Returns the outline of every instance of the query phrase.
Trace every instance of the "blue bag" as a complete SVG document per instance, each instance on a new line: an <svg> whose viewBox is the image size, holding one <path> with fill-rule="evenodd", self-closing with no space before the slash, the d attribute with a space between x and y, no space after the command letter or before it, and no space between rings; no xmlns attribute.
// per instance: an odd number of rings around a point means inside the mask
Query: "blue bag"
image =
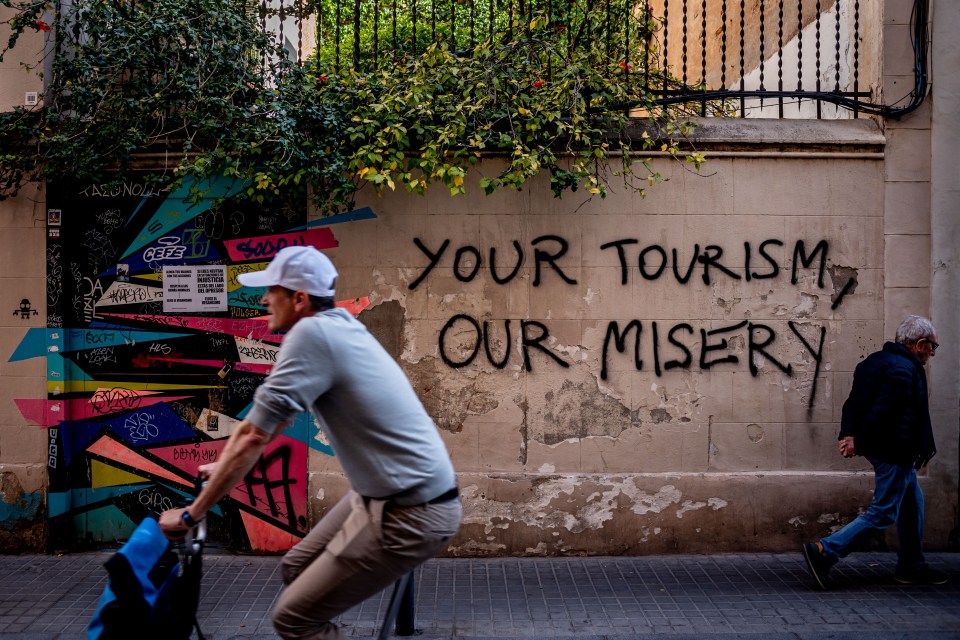
<svg viewBox="0 0 960 640"><path fill-rule="evenodd" d="M201 640L203 636L196 621L196 613L199 601L203 536L202 531L195 541L188 541L183 560L173 548L173 543L167 540L153 517L146 517L127 541L105 564L110 579L88 626L87 640L136 639L188 639L195 627Z"/></svg>

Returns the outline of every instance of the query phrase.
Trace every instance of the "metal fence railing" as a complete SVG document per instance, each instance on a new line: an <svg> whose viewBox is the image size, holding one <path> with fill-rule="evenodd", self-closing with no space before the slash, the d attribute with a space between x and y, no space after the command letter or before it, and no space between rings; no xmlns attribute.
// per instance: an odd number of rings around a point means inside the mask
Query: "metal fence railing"
<svg viewBox="0 0 960 640"><path fill-rule="evenodd" d="M369 70L389 63L396 55L417 53L438 40L460 55L469 55L475 44L497 33L513 39L521 37L533 14L545 14L567 38L569 47L593 47L614 61L630 59L643 48L648 52L636 74L638 90L653 92L662 104L685 103L688 109L708 116L720 104L724 113L745 117L815 118L858 118L858 102L869 100L877 76L880 29L873 23L866 29L860 0L310 0L261 0L261 15L268 16L290 53L301 60L313 54L338 68Z"/></svg>

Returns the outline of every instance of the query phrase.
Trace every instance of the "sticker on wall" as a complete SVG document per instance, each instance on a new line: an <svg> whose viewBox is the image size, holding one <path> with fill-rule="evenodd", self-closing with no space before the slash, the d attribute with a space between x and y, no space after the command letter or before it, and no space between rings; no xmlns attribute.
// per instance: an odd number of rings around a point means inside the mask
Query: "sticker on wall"
<svg viewBox="0 0 960 640"><path fill-rule="evenodd" d="M31 303L28 299L24 298L20 303L19 308L14 310L13 315L15 316L19 314L22 319L28 319L32 316L38 316L38 311L32 308Z"/></svg>
<svg viewBox="0 0 960 640"><path fill-rule="evenodd" d="M227 312L226 265L193 265L171 266L163 265L163 313L192 312Z"/></svg>

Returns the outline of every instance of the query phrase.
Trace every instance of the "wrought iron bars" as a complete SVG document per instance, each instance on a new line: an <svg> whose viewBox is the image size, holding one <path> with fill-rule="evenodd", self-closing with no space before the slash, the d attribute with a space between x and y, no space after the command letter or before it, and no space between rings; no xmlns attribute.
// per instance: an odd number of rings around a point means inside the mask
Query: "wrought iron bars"
<svg viewBox="0 0 960 640"><path fill-rule="evenodd" d="M441 43L457 55L469 56L480 39L500 37L511 38L529 37L529 24L533 15L542 13L565 38L568 51L597 45L609 63L633 60L644 64L644 72L631 74L639 89L654 93L662 103L686 103L702 115L722 112L729 115L779 117L849 117L851 112L823 108L826 102L865 98L871 94L860 91L860 45L861 13L859 0L739 0L739 9L727 6L737 0L313 0L317 48L314 52L303 52L298 25L288 27L285 22L304 19L297 0L297 10L284 10L282 0L262 0L261 11L280 15L280 29L291 28L299 60L310 53L340 72L347 68L368 72L403 55L416 55L434 43ZM629 25L649 10L655 18L657 29L632 35ZM821 57L821 46L829 43L832 34L835 53L833 64ZM777 64L776 90L766 87L767 65ZM645 55L639 48L653 45L653 51ZM736 54L727 51L740 44Z"/></svg>

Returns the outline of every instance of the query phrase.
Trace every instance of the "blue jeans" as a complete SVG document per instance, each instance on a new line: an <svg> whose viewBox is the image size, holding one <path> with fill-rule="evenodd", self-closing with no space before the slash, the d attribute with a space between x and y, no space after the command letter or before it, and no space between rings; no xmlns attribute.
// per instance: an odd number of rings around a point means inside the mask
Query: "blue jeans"
<svg viewBox="0 0 960 640"><path fill-rule="evenodd" d="M826 558L834 562L850 553L870 532L877 531L882 532L896 522L898 532L899 544L897 569L920 569L924 564L922 545L924 514L924 501L917 479L916 471L913 467L895 465L868 458L875 470L875 490L873 499L867 510L839 531L820 540Z"/></svg>

